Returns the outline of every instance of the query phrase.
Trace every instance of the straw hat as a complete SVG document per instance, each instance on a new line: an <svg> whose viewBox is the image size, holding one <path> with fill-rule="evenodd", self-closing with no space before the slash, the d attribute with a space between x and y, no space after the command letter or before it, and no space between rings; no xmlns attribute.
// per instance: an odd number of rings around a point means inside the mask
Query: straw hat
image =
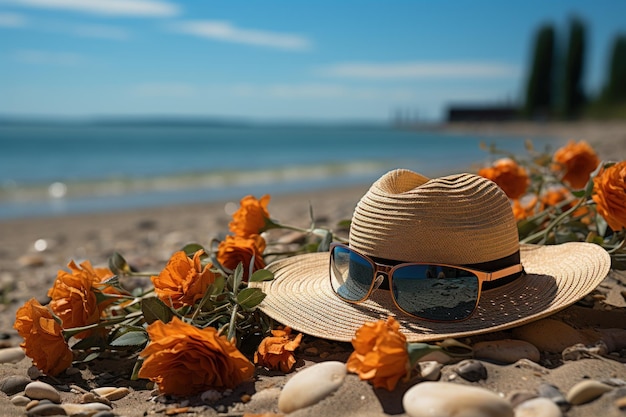
<svg viewBox="0 0 626 417"><path fill-rule="evenodd" d="M329 274L329 253L316 253L296 256L277 261L266 267L276 275L273 281L256 283L267 295L260 307L262 311L279 322L305 334L336 341L350 341L358 328L366 322L385 319L391 314L398 320L408 341L430 341L474 335L515 327L550 315L576 302L592 291L610 271L610 257L606 251L596 244L574 242L557 245L520 245L515 221L508 198L496 184L480 176L463 174L431 179L407 170L396 170L388 173L375 182L359 202L353 214L348 244L359 252L372 257L407 262L431 262L458 265L491 266L493 271L521 261L526 273L506 284L490 289L483 288L477 309L469 319L456 322L428 322L409 316L396 308L388 290L378 289L363 303L351 304L342 300L332 291Z"/></svg>

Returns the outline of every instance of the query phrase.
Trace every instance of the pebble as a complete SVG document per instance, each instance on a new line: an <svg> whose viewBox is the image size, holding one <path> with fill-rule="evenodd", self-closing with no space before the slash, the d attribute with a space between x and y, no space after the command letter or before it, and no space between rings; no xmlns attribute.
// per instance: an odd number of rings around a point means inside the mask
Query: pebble
<svg viewBox="0 0 626 417"><path fill-rule="evenodd" d="M443 366L442 364L436 361L426 361L422 362L418 362L419 373L422 380L431 381L435 381L439 380L441 374L441 370Z"/></svg>
<svg viewBox="0 0 626 417"><path fill-rule="evenodd" d="M115 401L120 399L126 396L130 393L129 389L125 387L100 387L92 390L92 392L101 397L105 398L110 401Z"/></svg>
<svg viewBox="0 0 626 417"><path fill-rule="evenodd" d="M522 403L532 399L537 398L537 394L529 391L517 390L509 393L506 397L511 404L514 408Z"/></svg>
<svg viewBox="0 0 626 417"><path fill-rule="evenodd" d="M58 403L61 401L60 394L54 387L44 382L40 381L34 381L25 386L25 395L32 399L47 399L56 403Z"/></svg>
<svg viewBox="0 0 626 417"><path fill-rule="evenodd" d="M16 406L21 406L25 407L31 400L27 397L22 395L17 395L11 398L11 403Z"/></svg>
<svg viewBox="0 0 626 417"><path fill-rule="evenodd" d="M483 364L479 361L471 359L467 359L460 362L452 369L458 375L464 379L471 382L476 382L480 380L484 380L488 378L487 370Z"/></svg>
<svg viewBox="0 0 626 417"><path fill-rule="evenodd" d="M606 392L611 391L613 387L595 380L584 380L574 385L568 392L566 397L569 403L573 405L578 405L590 402L596 399Z"/></svg>
<svg viewBox="0 0 626 417"><path fill-rule="evenodd" d="M412 417L428 417L433 416L446 417L514 417L513 408L507 400L488 390L482 388L446 382L423 382L415 385L404 394L402 401L406 414Z"/></svg>
<svg viewBox="0 0 626 417"><path fill-rule="evenodd" d="M27 411L27 417L53 416L66 416L67 414L63 408L60 405L47 403L48 404L40 404L34 407Z"/></svg>
<svg viewBox="0 0 626 417"><path fill-rule="evenodd" d="M570 409L570 404L560 390L555 386L551 384L546 383L542 383L537 387L537 391L540 397L547 398L558 406L562 411L566 411Z"/></svg>
<svg viewBox="0 0 626 417"><path fill-rule="evenodd" d="M517 339L523 340L532 344L540 351L555 353L560 353L566 348L579 343L584 343L588 342L587 337L577 330L563 322L555 319L542 319L514 329L512 334Z"/></svg>
<svg viewBox="0 0 626 417"><path fill-rule="evenodd" d="M88 415L92 415L99 412L104 411L110 411L113 409L105 404L99 403L78 404L74 403L66 403L61 405L67 415L71 416Z"/></svg>
<svg viewBox="0 0 626 417"><path fill-rule="evenodd" d="M515 417L562 417L563 415L560 408L547 398L539 397L524 402L515 409Z"/></svg>
<svg viewBox="0 0 626 417"><path fill-rule="evenodd" d="M13 375L15 376L10 376L3 380L0 389L4 393L9 396L22 392L28 384L32 382L32 380L23 376Z"/></svg>
<svg viewBox="0 0 626 417"><path fill-rule="evenodd" d="M16 363L20 361L25 358L25 353L21 347L12 347L8 348L0 349L0 363Z"/></svg>
<svg viewBox="0 0 626 417"><path fill-rule="evenodd" d="M537 363L540 359L540 351L532 344L523 340L507 339L481 342L476 343L473 348L475 358L492 360L501 363L510 364L522 359L527 359Z"/></svg>
<svg viewBox="0 0 626 417"><path fill-rule="evenodd" d="M288 413L309 406L318 402L336 390L343 382L346 376L347 371L345 363L335 361L329 361L316 364L297 373L288 380L281 392L278 399L278 407L281 412Z"/></svg>
<svg viewBox="0 0 626 417"><path fill-rule="evenodd" d="M621 410L626 410L626 396L621 397L614 401L615 408L616 407Z"/></svg>

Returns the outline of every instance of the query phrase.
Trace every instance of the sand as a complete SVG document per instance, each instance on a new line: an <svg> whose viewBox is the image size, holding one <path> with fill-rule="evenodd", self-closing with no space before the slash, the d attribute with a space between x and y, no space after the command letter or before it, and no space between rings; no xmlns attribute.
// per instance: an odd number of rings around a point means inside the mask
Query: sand
<svg viewBox="0 0 626 417"><path fill-rule="evenodd" d="M173 252L187 243L195 242L207 245L212 238L225 234L230 216L226 211L234 202L211 203L92 214L0 221L0 334L2 347L15 346L21 342L12 327L16 311L30 296L47 303L46 293L56 275L71 259L78 261L88 259L95 265L105 265L109 256L115 251L122 253L132 265L143 271L159 271ZM68 390L71 383L86 388L111 385L131 387L131 395L114 402L114 412L121 416L164 415L166 408L192 404L186 415L241 415L245 413L278 413L277 400L280 389L291 375L257 369L256 381L244 384L211 406L193 406L198 398L180 399L166 403L152 401L153 394L144 381L128 381L128 368L118 362L97 361L77 375L59 377L57 382L65 402L76 402L80 396ZM564 393L577 382L587 378L600 380L610 378L626 382L626 337L622 338L623 333L617 333L617 347L612 353L573 361L564 361L560 354L543 351L537 367L520 364L503 365L484 361L489 375L486 380L471 383L454 376L452 382L485 387L506 397L517 391L535 391L542 382L553 383ZM503 124L456 124L438 128L447 130L496 134L546 135L577 140L584 139L591 143L604 160L626 160L626 123L532 124L507 123ZM304 227L308 226L309 204L313 207L317 225L337 229L337 221L350 218L355 205L370 185L365 184L348 188L273 196L269 205L271 216L286 223ZM402 382L393 392L377 389L350 373L338 391L311 407L295 412L294 416L344 415L373 416L404 415L401 399L404 392L417 381ZM608 329L626 330L626 273L613 270L597 291L583 302L559 313L554 318L585 334ZM332 343L307 336L297 353L297 372L323 360L346 361L352 349L349 343ZM591 403L571 408L567 416L613 416L624 415L614 403L617 398L626 396L624 388L616 389ZM11 375L25 375L31 361L27 358L16 364L0 364L0 381ZM7 396L0 392L0 409L5 416L24 415L24 409L10 404ZM515 337L510 331L462 340L469 345L485 339L496 340ZM453 373L454 363L444 366L440 381L448 381Z"/></svg>

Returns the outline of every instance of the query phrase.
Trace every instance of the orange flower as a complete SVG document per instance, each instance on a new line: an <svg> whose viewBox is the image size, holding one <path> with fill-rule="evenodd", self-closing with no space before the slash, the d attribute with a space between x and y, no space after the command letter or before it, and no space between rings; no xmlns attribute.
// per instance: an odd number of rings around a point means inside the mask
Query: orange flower
<svg viewBox="0 0 626 417"><path fill-rule="evenodd" d="M247 280L249 276L249 265L254 256L253 272L265 268L265 262L262 256L266 246L264 238L259 235L252 235L247 238L229 235L219 244L218 249L217 258L221 265L229 269L234 270L240 262L243 263L244 271L244 280Z"/></svg>
<svg viewBox="0 0 626 417"><path fill-rule="evenodd" d="M602 170L594 179L594 194L592 198L597 205L597 210L606 221L610 228L615 231L619 231L626 228L626 161L622 161L618 163Z"/></svg>
<svg viewBox="0 0 626 417"><path fill-rule="evenodd" d="M243 198L240 202L240 207L233 215L233 219L229 224L229 230L237 236L244 237L248 237L259 234L265 230L270 217L267 208L270 199L270 195L265 195L259 200L250 195Z"/></svg>
<svg viewBox="0 0 626 417"><path fill-rule="evenodd" d="M569 141L568 144L556 151L553 156L553 170L564 173L562 180L570 185L573 189L579 189L584 188L588 181L591 173L596 169L600 161L596 154L586 141L581 141L577 143L573 141Z"/></svg>
<svg viewBox="0 0 626 417"><path fill-rule="evenodd" d="M170 259L165 267L158 276L152 276L151 279L155 288L155 292L160 300L172 307L177 308L187 305L193 305L197 301L203 297L204 293L209 285L215 282L216 274L210 270L213 265L209 263L202 268L200 256L205 252L199 250L194 255L192 260L182 251L175 252Z"/></svg>
<svg viewBox="0 0 626 417"><path fill-rule="evenodd" d="M394 389L398 381L403 377L408 374L410 365L407 347L406 338L399 330L399 324L393 317L389 317L386 321L368 322L358 329L352 340L354 351L349 358L346 365L349 372L357 373L362 380L371 380L375 388L383 387L390 391Z"/></svg>
<svg viewBox="0 0 626 417"><path fill-rule="evenodd" d="M63 336L61 327L54 319L50 310L32 298L17 310L14 327L24 340L20 345L24 350L26 355L31 358L35 366L48 375L56 376L72 365L73 355Z"/></svg>
<svg viewBox="0 0 626 417"><path fill-rule="evenodd" d="M497 184L506 194L510 199L518 199L524 195L529 185L529 178L525 169L517 164L514 160L508 158L504 158L497 161L490 167L483 168L479 170L478 175L482 176L491 180Z"/></svg>
<svg viewBox="0 0 626 417"><path fill-rule="evenodd" d="M161 394L190 395L210 389L220 389L233 388L243 382L251 379L254 374L254 365L232 344L213 327L197 328L175 317L167 324L158 320L149 325L147 329L151 342L140 354L145 360L139 372L139 377L149 379L157 383Z"/></svg>
<svg viewBox="0 0 626 417"><path fill-rule="evenodd" d="M95 292L99 291L96 287L101 281L113 275L110 270L102 268L94 269L89 261L85 261L78 266L72 261L67 265L71 272L60 270L54 283L48 294L51 300L49 305L53 312L62 320L64 329L89 325L98 322L102 311L105 307L104 303L99 307ZM78 338L84 338L90 335L93 331L85 331L74 336Z"/></svg>
<svg viewBox="0 0 626 417"><path fill-rule="evenodd" d="M526 204L522 204L520 200L518 199L513 200L512 208L514 216L516 220L522 220L527 218L535 214L535 209L537 201L536 197L531 198Z"/></svg>
<svg viewBox="0 0 626 417"><path fill-rule="evenodd" d="M300 344L302 338L302 334L298 334L297 336L291 335L291 327L286 327L282 330L272 330L272 335L263 339L254 355L254 363L274 370L280 370L283 372L289 372L292 368L296 361L293 353Z"/></svg>

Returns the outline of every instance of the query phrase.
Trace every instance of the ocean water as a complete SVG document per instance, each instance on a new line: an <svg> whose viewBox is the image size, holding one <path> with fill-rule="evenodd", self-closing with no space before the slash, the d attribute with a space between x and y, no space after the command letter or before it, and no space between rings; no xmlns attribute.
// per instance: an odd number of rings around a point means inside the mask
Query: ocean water
<svg viewBox="0 0 626 417"><path fill-rule="evenodd" d="M101 211L238 198L248 194L263 195L371 183L386 171L396 168L408 168L429 176L473 170L480 164L488 163L494 157L479 146L483 142L515 154L524 153L524 137L499 137L402 130L389 127L355 126L239 126L157 125L55 124L19 125L0 125L0 219ZM535 147L555 146L558 142L550 138L531 138Z"/></svg>

